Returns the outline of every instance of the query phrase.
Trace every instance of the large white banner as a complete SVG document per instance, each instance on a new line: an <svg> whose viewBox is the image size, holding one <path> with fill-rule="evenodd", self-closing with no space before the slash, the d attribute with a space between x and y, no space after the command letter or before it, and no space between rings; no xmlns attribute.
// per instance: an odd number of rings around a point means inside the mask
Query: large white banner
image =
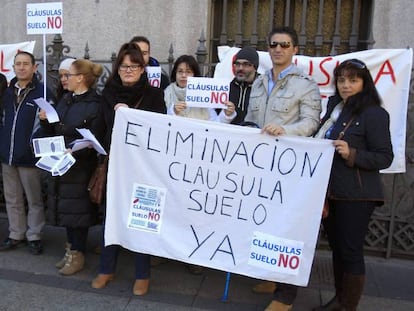
<svg viewBox="0 0 414 311"><path fill-rule="evenodd" d="M29 42L24 42L12 44L0 44L0 72L5 75L9 82L15 76L13 68L15 54L19 51L26 51L32 53L35 45L35 41L27 41Z"/></svg>
<svg viewBox="0 0 414 311"><path fill-rule="evenodd" d="M390 113L390 128L394 154L394 160L390 167L382 172L387 173L402 173L406 171L405 161L406 122L410 80L412 67L413 52L411 48L409 49L374 49L334 56L318 57L311 57L300 55L295 56L293 61L307 73L313 77L319 86L323 101L323 107L325 108L328 97L334 94L335 90L333 79L333 70L339 63L347 59L356 58L365 62L373 78L377 88L382 98L384 107ZM232 64L235 54L241 49L234 47L222 46L218 48L220 63L216 66L215 77L222 78L233 78ZM259 55L259 65L258 72L263 73L272 67L271 59L268 52L258 51Z"/></svg>
<svg viewBox="0 0 414 311"><path fill-rule="evenodd" d="M109 162L105 241L107 245L118 244L131 250L146 253L262 279L278 281L304 286L308 284L320 223L322 209L331 167L334 149L330 141L300 137L276 137L261 133L256 129L158 114L125 108L119 108L116 113Z"/></svg>

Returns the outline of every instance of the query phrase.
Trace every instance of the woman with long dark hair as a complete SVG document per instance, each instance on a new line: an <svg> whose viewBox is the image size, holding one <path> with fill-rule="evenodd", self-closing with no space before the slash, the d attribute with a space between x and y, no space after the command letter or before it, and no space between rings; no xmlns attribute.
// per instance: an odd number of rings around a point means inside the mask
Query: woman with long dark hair
<svg viewBox="0 0 414 311"><path fill-rule="evenodd" d="M333 162L328 189L327 200L330 208L322 222L332 251L334 278L336 294L334 298L324 305L313 310L356 310L358 304L363 291L365 280L365 266L363 248L365 238L370 218L376 206L384 205L384 197L379 170L389 167L393 159L393 154L389 126L389 114L381 106L381 100L366 64L357 59L349 59L341 63L334 71L336 94L329 99L327 111L322 120L320 128L315 137L332 139L336 150Z"/></svg>

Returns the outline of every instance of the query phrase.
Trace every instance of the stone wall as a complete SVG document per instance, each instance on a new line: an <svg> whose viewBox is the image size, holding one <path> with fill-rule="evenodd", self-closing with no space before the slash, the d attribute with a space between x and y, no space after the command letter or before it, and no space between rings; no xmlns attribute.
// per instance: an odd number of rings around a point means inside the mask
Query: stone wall
<svg viewBox="0 0 414 311"><path fill-rule="evenodd" d="M413 16L414 10L414 1L410 0L375 0L373 27L373 35L375 42L374 48L406 48L407 46L414 47L414 20Z"/></svg>
<svg viewBox="0 0 414 311"><path fill-rule="evenodd" d="M197 48L198 39L202 30L208 33L209 7L210 1L206 0L117 0L63 0L63 19L64 17L63 34L64 44L71 47L70 55L81 58L84 54L84 49L87 41L90 49L89 54L92 59L99 60L110 59L112 52L116 52L122 43L129 41L134 35L145 35L151 40L151 55L162 61L167 61L169 46L173 44L175 58L182 54L194 54ZM35 57L42 58L42 35L27 35L26 28L26 3L53 2L38 0L19 1L11 0L1 0L2 16L0 20L0 43L5 44L32 40L36 40ZM47 45L52 41L54 35L46 35Z"/></svg>

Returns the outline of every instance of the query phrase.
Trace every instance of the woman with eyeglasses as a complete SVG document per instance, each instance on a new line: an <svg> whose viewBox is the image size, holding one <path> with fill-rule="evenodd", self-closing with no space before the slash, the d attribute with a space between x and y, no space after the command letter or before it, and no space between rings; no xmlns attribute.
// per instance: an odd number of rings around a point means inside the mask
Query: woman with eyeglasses
<svg viewBox="0 0 414 311"><path fill-rule="evenodd" d="M103 116L106 129L103 144L109 154L112 130L114 123L115 112L118 108L123 107L143 110L166 114L163 90L150 86L145 70L145 62L139 46L133 43L125 43L120 49L111 74L102 93L102 102ZM116 245L105 246L103 236L98 275L92 282L91 286L97 289L104 288L114 277L116 266L117 258L120 246ZM148 292L150 275L150 255L147 254L135 253L135 282L133 288L133 294L139 296L144 295Z"/></svg>
<svg viewBox="0 0 414 311"><path fill-rule="evenodd" d="M217 114L216 109L210 108L188 107L185 101L187 81L188 77L201 77L201 72L198 63L194 57L190 55L182 55L175 61L170 78L171 82L164 92L164 96L167 108L167 112L169 115L173 115L203 120L207 120L226 123L229 123L236 117L235 106L232 102L228 101L225 103L228 109L222 110ZM203 267L189 264L187 266L190 273L197 275L203 273ZM164 260L158 257L153 257L150 263L154 266L159 264Z"/></svg>
<svg viewBox="0 0 414 311"><path fill-rule="evenodd" d="M315 137L331 139L336 150L333 161L328 189L327 198L329 209L325 208L323 223L332 253L334 280L336 295L328 303L312 310L356 310L363 291L365 279L365 267L363 249L364 242L370 218L376 206L384 205L384 195L379 171L390 166L393 159L393 154L389 126L389 114L381 106L381 100L366 64L357 59L349 59L342 62L334 71L334 79L337 93L329 99L326 113Z"/></svg>
<svg viewBox="0 0 414 311"><path fill-rule="evenodd" d="M50 223L66 227L67 240L65 256L55 266L59 269L59 273L63 275L72 275L83 269L85 260L85 252L89 227L95 225L97 221L97 207L89 200L88 183L97 164L97 151L92 148L87 148L71 153L77 162L62 176L50 176L48 183L48 192L47 203ZM36 136L63 136L69 153L71 142L83 137L76 129L87 128L97 137L102 136L102 127L99 116L100 99L94 87L103 70L102 66L88 60L81 59L72 61L68 69L67 76L67 87L68 91L55 106L56 111L59 117L59 122L49 123L45 111L41 110L39 116L41 127Z"/></svg>
<svg viewBox="0 0 414 311"><path fill-rule="evenodd" d="M58 71L59 77L59 81L56 90L56 97L57 103L68 91L68 77L69 71L71 64L77 59L71 58L67 58L60 62Z"/></svg>
<svg viewBox="0 0 414 311"><path fill-rule="evenodd" d="M228 101L226 103L227 109L222 109L218 115L216 110L211 108L189 107L185 102L185 98L187 82L187 77L201 77L201 74L198 63L194 57L190 55L181 55L175 62L171 74L171 83L165 90L165 99L167 107L167 114L205 120L216 121L218 122L229 123L236 117L235 106L232 102Z"/></svg>

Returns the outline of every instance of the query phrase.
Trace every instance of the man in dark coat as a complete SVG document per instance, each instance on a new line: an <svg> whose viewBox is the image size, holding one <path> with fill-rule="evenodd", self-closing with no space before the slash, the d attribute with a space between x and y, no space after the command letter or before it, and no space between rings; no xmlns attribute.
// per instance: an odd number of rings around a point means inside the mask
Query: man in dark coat
<svg viewBox="0 0 414 311"><path fill-rule="evenodd" d="M231 123L239 125L242 124L246 115L249 103L249 99L252 85L258 75L257 70L259 63L259 57L257 51L253 48L248 46L241 49L236 55L233 62L233 68L235 76L230 84L229 101L235 104L237 115Z"/></svg>
<svg viewBox="0 0 414 311"><path fill-rule="evenodd" d="M149 39L147 37L143 36L134 36L130 41L130 43L134 43L139 46L143 55L145 63L145 66L159 67L160 65L157 59L154 58L150 56L150 52L151 48ZM160 85L159 87L163 90L164 90L168 87L170 83L168 75L161 67L161 78Z"/></svg>
<svg viewBox="0 0 414 311"><path fill-rule="evenodd" d="M27 240L31 254L40 254L43 250L41 239L41 231L45 222L44 208L42 196L40 170L35 167L36 160L32 151L31 142L32 136L39 126L38 113L38 108L33 100L43 96L43 84L38 81L35 74L37 69L34 56L30 53L20 50L15 57L13 66L16 77L12 80L3 97L2 117L0 127L0 154L2 165L2 173L6 206L9 223L9 236L0 246L0 251L13 249ZM26 215L25 199L27 200L28 211ZM50 90L47 95L51 95Z"/></svg>

